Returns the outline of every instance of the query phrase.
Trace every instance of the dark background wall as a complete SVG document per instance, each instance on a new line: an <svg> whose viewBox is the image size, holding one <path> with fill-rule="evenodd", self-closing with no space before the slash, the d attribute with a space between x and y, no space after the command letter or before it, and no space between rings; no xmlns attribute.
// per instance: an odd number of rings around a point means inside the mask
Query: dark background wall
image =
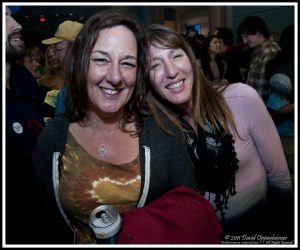
<svg viewBox="0 0 300 250"><path fill-rule="evenodd" d="M232 28L235 35L238 26L242 21L245 17L253 15L255 16L259 16L265 21L267 26L270 31L277 31L281 32L283 29L289 25L294 24L295 16L294 14L296 9L292 6L236 6L232 8Z"/></svg>
<svg viewBox="0 0 300 250"><path fill-rule="evenodd" d="M210 32L214 32L214 28L218 26L227 26L233 29L235 36L238 25L246 16L255 15L262 17L265 21L270 31L276 31L280 32L287 26L295 23L295 4L290 4L290 6L269 3L264 6L246 5L228 4L223 6L207 5L199 3L188 5L177 4L164 6L134 5L127 6L117 5L104 5L99 2L88 5L78 5L78 3L63 5L58 5L58 3L43 4L39 3L33 3L30 5L23 5L20 9L14 16L18 22L22 23L24 30L24 39L27 45L37 45L41 46L41 40L46 39L53 36L59 24L65 20L70 20L83 22L96 12L110 8L135 16L146 25L153 23L161 23L169 26L181 33L185 33L186 24L191 25L199 23L201 24L203 34L206 35ZM40 15L44 15L47 22L39 22Z"/></svg>

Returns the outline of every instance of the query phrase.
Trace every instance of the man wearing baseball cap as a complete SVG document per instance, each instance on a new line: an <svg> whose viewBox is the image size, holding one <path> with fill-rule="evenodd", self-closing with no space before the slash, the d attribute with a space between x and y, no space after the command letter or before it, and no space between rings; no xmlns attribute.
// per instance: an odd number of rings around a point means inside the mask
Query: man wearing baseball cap
<svg viewBox="0 0 300 250"><path fill-rule="evenodd" d="M64 78L64 71L66 59L70 48L76 37L83 25L83 24L80 23L75 21L66 20L59 25L54 37L48 39L42 40L42 43L46 45L51 45L53 44L55 48L54 51L56 55L61 66L62 72L61 72ZM64 85L62 89L59 92L56 98L55 105L55 113L59 113L64 111L65 104L65 99L66 85Z"/></svg>
<svg viewBox="0 0 300 250"><path fill-rule="evenodd" d="M74 41L77 35L81 29L82 28L82 24L78 22L74 21L66 20L68 21L65 21L59 25L54 37L47 39L43 40L42 43L46 45L50 45L54 44L55 48L55 51L58 56L60 63L63 63L67 54L68 49Z"/></svg>

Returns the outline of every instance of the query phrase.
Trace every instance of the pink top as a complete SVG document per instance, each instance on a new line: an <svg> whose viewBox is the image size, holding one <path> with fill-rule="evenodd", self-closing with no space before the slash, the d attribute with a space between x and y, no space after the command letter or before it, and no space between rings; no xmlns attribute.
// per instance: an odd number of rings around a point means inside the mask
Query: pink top
<svg viewBox="0 0 300 250"><path fill-rule="evenodd" d="M223 94L234 116L236 126L241 139L231 130L235 140L235 148L239 162L239 168L236 174L236 194L230 197L228 201L228 209L225 209L225 219L228 223L232 219L240 219L242 215L245 215L257 205L266 201L268 184L273 188L282 192L290 192L292 189L291 179L278 133L271 117L268 112L264 103L254 88L242 83L236 83L230 85ZM210 202L214 207L214 194L205 194L206 198L210 195ZM220 213L218 212L218 216L220 220Z"/></svg>

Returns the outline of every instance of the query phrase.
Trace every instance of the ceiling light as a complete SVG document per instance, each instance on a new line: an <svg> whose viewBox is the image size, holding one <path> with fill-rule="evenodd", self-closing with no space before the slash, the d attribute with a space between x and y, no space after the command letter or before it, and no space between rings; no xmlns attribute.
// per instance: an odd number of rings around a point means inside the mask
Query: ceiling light
<svg viewBox="0 0 300 250"><path fill-rule="evenodd" d="M46 22L46 19L44 15L40 15L39 20L41 22Z"/></svg>

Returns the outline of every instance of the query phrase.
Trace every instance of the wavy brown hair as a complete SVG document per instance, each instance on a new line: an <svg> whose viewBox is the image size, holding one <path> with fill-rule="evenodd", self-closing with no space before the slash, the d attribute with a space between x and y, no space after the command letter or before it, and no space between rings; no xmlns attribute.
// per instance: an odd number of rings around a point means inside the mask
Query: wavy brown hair
<svg viewBox="0 0 300 250"><path fill-rule="evenodd" d="M126 16L112 10L106 10L97 13L90 17L86 22L73 43L67 62L66 75L67 90L66 111L66 115L71 122L84 122L87 117L89 109L87 86L87 78L90 61L90 57L95 44L98 38L100 31L104 29L122 25L126 27L133 32L137 42L137 77L135 89L128 103L125 105L123 118L124 122L122 124L125 132L124 125L137 120L137 133L139 133L143 127L145 116L149 114L146 111L146 101L145 94L148 83L149 84L146 66L146 55L145 57L146 45L145 36L143 30L144 30L136 20L132 17Z"/></svg>

